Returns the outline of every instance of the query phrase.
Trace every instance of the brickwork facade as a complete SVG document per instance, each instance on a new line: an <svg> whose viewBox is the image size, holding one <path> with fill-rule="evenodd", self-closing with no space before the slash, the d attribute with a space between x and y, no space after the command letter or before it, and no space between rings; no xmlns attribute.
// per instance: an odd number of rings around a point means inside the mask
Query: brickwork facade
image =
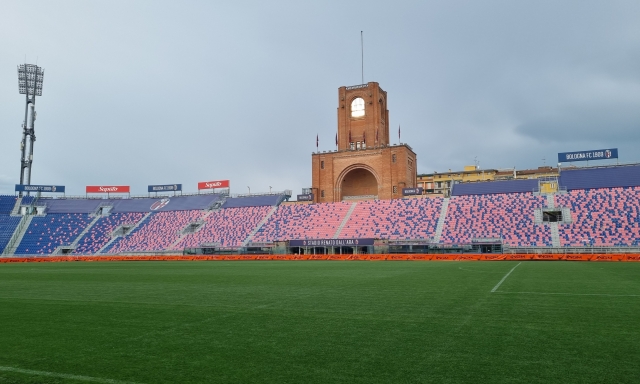
<svg viewBox="0 0 640 384"><path fill-rule="evenodd" d="M402 197L402 188L412 188L416 186L417 168L416 155L407 144L391 146L389 138L389 113L386 108L387 94L374 82L362 85L339 88L338 102L338 151L312 154L312 190L315 202L334 202L351 199L365 199L369 198L390 199Z"/></svg>

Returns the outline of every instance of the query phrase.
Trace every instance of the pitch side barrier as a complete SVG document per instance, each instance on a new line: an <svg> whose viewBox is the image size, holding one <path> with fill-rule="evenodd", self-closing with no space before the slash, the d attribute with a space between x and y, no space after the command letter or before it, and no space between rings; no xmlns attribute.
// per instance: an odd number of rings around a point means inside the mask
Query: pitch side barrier
<svg viewBox="0 0 640 384"><path fill-rule="evenodd" d="M0 263L51 262L71 262L75 261L88 262L123 261L306 261L432 261L563 261L616 262L640 262L640 254L368 254L337 255L193 255L189 256L179 255L142 255L128 256L124 255L116 256L52 256L22 257L8 257L0 258Z"/></svg>

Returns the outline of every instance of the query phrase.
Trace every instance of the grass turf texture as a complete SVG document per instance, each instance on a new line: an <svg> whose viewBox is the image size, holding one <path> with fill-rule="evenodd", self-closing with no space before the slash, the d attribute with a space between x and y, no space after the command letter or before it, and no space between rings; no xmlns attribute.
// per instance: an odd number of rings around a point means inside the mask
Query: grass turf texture
<svg viewBox="0 0 640 384"><path fill-rule="evenodd" d="M640 263L522 262L493 294L491 290L518 262L277 262L164 262L34 263L0 265L0 366L139 383L242 382L362 382L413 382L632 383L640 379ZM0 383L80 383L84 380L9 372L0 370Z"/></svg>

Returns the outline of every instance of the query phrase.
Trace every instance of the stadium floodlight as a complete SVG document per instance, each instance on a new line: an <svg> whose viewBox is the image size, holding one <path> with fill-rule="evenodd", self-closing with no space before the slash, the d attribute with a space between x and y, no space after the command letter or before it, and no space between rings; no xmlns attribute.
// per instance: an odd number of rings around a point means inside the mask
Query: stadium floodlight
<svg viewBox="0 0 640 384"><path fill-rule="evenodd" d="M25 64L18 65L19 94L24 94L26 98L24 122L22 126L23 130L23 135L20 147L21 157L20 184L31 185L31 172L32 168L34 143L36 139L34 127L36 118L35 105L36 96L41 96L43 83L44 71L41 67L33 64ZM27 144L29 148L29 154L27 157ZM19 195L22 196L22 191Z"/></svg>
<svg viewBox="0 0 640 384"><path fill-rule="evenodd" d="M19 89L19 93L22 94L38 96L42 96L42 89L44 72L41 67L31 64L22 64L18 66Z"/></svg>

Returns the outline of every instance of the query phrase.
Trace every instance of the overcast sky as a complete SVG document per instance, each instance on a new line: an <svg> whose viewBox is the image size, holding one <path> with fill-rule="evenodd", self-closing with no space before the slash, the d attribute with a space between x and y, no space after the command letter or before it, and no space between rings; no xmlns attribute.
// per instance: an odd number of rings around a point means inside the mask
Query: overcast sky
<svg viewBox="0 0 640 384"><path fill-rule="evenodd" d="M36 141L32 183L66 185L68 195L83 195L85 185L132 185L132 194L146 194L147 184L183 184L185 191L196 191L197 181L231 179L232 193L290 189L296 194L311 184L311 156L318 133L321 150L335 150L337 88L361 83L360 30L364 30L364 82L377 81L387 93L392 136L397 143L397 126L402 126L402 141L410 144L418 156L418 173L457 170L478 160L482 168L529 168L556 164L558 152L619 147L621 163L640 160L640 1L628 1L380 1L264 1L4 1L0 5L0 192L12 194L19 177L21 126L24 114L24 96L18 94L17 64L36 62L45 69L43 96L37 99Z"/></svg>

